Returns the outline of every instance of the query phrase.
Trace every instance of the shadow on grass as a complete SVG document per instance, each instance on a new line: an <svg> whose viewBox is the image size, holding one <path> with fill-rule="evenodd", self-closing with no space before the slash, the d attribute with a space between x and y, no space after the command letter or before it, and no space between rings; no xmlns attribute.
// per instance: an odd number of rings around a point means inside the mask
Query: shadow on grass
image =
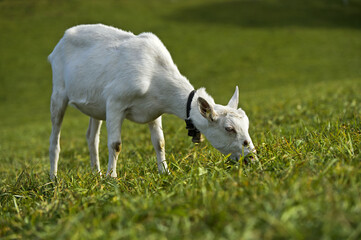
<svg viewBox="0 0 361 240"><path fill-rule="evenodd" d="M290 26L301 27L344 28L356 28L361 30L361 1L357 0L350 0L349 4L345 5L342 0L284 0L234 0L215 3L208 3L183 9L167 17L172 20L191 23L195 22L221 24L229 24L241 27L286 27Z"/></svg>

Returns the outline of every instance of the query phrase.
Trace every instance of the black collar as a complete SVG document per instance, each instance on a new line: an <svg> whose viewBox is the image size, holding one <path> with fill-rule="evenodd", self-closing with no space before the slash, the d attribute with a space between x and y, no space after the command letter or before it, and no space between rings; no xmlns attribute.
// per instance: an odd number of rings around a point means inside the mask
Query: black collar
<svg viewBox="0 0 361 240"><path fill-rule="evenodd" d="M199 130L195 127L190 117L191 104L194 96L196 92L196 90L194 90L189 94L187 102L186 114L186 118L185 120L186 124L186 128L188 131L188 136L191 136L194 143L200 143L201 141L201 134Z"/></svg>
<svg viewBox="0 0 361 240"><path fill-rule="evenodd" d="M189 94L187 102L186 115L186 119L189 119L190 115L191 104L194 96L197 90L194 90Z"/></svg>

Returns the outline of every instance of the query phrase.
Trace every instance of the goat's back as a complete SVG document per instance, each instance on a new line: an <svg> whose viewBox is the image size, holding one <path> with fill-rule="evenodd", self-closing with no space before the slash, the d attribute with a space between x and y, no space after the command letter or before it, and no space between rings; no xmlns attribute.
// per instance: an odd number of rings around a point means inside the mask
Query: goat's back
<svg viewBox="0 0 361 240"><path fill-rule="evenodd" d="M88 48L88 49L99 45L105 48L118 45L122 42L132 37L136 36L130 32L126 32L119 29L101 24L89 25L80 25L67 29L63 37L59 42L52 53L49 56L49 60L51 64L54 58L61 54L64 56L64 52L70 54L77 50L81 50L83 51Z"/></svg>

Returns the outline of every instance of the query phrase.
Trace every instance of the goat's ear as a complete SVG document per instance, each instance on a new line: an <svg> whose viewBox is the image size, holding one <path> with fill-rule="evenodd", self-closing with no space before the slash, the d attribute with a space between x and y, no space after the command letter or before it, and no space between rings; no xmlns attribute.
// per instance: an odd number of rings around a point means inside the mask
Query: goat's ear
<svg viewBox="0 0 361 240"><path fill-rule="evenodd" d="M239 96L238 86L237 85L234 93L232 97L228 103L227 106L232 108L236 109L238 108Z"/></svg>
<svg viewBox="0 0 361 240"><path fill-rule="evenodd" d="M198 104L199 110L202 116L208 120L210 121L214 121L216 116L216 115L212 106L203 98L202 97L198 97Z"/></svg>

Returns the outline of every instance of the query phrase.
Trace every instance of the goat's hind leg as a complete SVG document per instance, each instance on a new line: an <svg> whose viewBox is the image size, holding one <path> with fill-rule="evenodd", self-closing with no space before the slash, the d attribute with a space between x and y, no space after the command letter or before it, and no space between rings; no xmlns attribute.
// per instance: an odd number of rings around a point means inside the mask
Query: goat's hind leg
<svg viewBox="0 0 361 240"><path fill-rule="evenodd" d="M162 120L161 116L154 120L155 121L149 123L149 127L151 134L151 140L157 156L157 161L158 169L159 173L165 174L169 174L169 172L165 157L165 142L162 127Z"/></svg>
<svg viewBox="0 0 361 240"><path fill-rule="evenodd" d="M90 156L91 163L91 167L93 171L99 173L101 176L101 173L99 161L99 143L100 131L102 123L102 122L103 121L92 118L90 118L88 130L86 135L87 139Z"/></svg>
<svg viewBox="0 0 361 240"><path fill-rule="evenodd" d="M66 95L59 92L53 92L51 98L51 106L50 106L52 126L52 130L50 138L49 156L50 160L50 178L53 179L55 178L57 174L58 162L60 150L60 137L61 127L66 108L68 103L68 99Z"/></svg>

